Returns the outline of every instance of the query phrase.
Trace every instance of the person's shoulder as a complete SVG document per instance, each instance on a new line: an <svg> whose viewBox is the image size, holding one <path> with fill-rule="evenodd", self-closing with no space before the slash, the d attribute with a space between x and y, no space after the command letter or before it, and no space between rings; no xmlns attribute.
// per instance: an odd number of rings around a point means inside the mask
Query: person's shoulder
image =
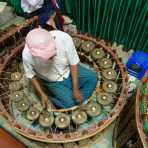
<svg viewBox="0 0 148 148"><path fill-rule="evenodd" d="M56 37L58 37L63 38L63 37L67 39L71 39L71 36L67 33L63 31L59 30L53 30L49 32L50 34Z"/></svg>
<svg viewBox="0 0 148 148"><path fill-rule="evenodd" d="M51 30L53 31L49 31L49 33L54 34L61 34L65 35L69 34L65 32L60 30Z"/></svg>

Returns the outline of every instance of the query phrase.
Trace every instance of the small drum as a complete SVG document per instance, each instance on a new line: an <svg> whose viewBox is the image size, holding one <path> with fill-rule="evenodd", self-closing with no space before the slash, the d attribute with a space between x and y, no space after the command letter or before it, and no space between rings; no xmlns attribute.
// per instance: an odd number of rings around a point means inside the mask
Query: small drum
<svg viewBox="0 0 148 148"><path fill-rule="evenodd" d="M115 80L117 76L117 74L115 70L110 68L109 69L105 69L102 71L102 75L104 79L113 80Z"/></svg>
<svg viewBox="0 0 148 148"><path fill-rule="evenodd" d="M39 120L39 124L43 127L51 127L53 125L54 121L54 117L52 113L48 114L50 113L42 113L44 114L40 114Z"/></svg>
<svg viewBox="0 0 148 148"><path fill-rule="evenodd" d="M58 129L63 129L67 128L70 124L70 119L68 115L63 113L61 113L57 115L55 119L55 123L56 127L60 128Z"/></svg>
<svg viewBox="0 0 148 148"><path fill-rule="evenodd" d="M19 82L15 81L17 82L11 82L9 85L9 90L12 91L17 91L21 89L22 87L22 86Z"/></svg>
<svg viewBox="0 0 148 148"><path fill-rule="evenodd" d="M99 62L100 67L103 69L111 68L112 67L112 63L111 59L107 58L103 58L101 61L97 61L98 64Z"/></svg>
<svg viewBox="0 0 148 148"><path fill-rule="evenodd" d="M20 72L15 72L11 74L11 80L15 81L19 81L21 79L22 75Z"/></svg>
<svg viewBox="0 0 148 148"><path fill-rule="evenodd" d="M91 117L93 117L98 116L101 112L101 106L99 104L95 103L89 103L88 105L87 103L86 110L87 114Z"/></svg>
<svg viewBox="0 0 148 148"><path fill-rule="evenodd" d="M17 109L22 112L26 111L27 109L28 111L29 105L30 105L28 100L26 99L24 99L20 101L17 103Z"/></svg>
<svg viewBox="0 0 148 148"><path fill-rule="evenodd" d="M78 48L81 46L82 42L82 40L80 38L74 37L73 40L75 47Z"/></svg>
<svg viewBox="0 0 148 148"><path fill-rule="evenodd" d="M72 119L74 123L78 125L81 124L85 123L87 119L87 115L84 111L76 110L78 111L74 111L72 114Z"/></svg>
<svg viewBox="0 0 148 148"><path fill-rule="evenodd" d="M11 101L18 102L23 99L24 95L24 92L22 91L15 91L17 92L12 92L14 93L10 94L10 97Z"/></svg>
<svg viewBox="0 0 148 148"><path fill-rule="evenodd" d="M100 92L97 96L97 102L102 105L108 105L112 103L113 102L113 98L112 95L106 92Z"/></svg>
<svg viewBox="0 0 148 148"><path fill-rule="evenodd" d="M104 91L108 92L109 93L115 93L117 89L117 84L115 82L111 81L104 81L103 83L103 87L102 85Z"/></svg>
<svg viewBox="0 0 148 148"><path fill-rule="evenodd" d="M82 43L81 50L82 48L82 51L86 53L90 51L95 48L95 43L94 43L90 41L84 41L86 42Z"/></svg>
<svg viewBox="0 0 148 148"><path fill-rule="evenodd" d="M35 120L39 117L40 113L36 108L32 107L30 107L29 110L28 110L26 115L28 120L34 121Z"/></svg>
<svg viewBox="0 0 148 148"><path fill-rule="evenodd" d="M101 48L97 48L93 49L93 50L91 54L92 59L96 60L101 59L105 56L104 50Z"/></svg>

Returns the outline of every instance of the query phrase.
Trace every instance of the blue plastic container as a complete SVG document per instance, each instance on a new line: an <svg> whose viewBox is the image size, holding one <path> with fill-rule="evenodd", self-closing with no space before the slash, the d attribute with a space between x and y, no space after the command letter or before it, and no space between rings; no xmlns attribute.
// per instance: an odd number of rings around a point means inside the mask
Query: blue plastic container
<svg viewBox="0 0 148 148"><path fill-rule="evenodd" d="M138 78L139 79L141 79L144 75L145 73L148 69L148 54L143 52L144 51L135 51L131 56L127 62L126 65L127 69L129 73L130 74Z"/></svg>

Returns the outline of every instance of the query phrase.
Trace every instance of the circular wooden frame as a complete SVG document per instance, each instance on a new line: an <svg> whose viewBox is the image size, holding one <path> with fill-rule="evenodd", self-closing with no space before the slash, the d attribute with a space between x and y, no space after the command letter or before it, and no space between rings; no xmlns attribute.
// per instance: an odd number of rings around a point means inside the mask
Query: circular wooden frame
<svg viewBox="0 0 148 148"><path fill-rule="evenodd" d="M87 35L77 34L76 34L72 36L76 37L93 42L97 45L101 47L108 53L109 53L116 62L120 71L120 72L122 79L121 83L122 85L121 93L120 94L115 105L108 115L105 119L98 123L94 123L90 128L87 128L87 130L82 130L76 131L69 133L61 133L63 132L57 133L51 133L53 134L47 133L40 133L26 128L18 123L17 122L8 112L2 102L0 100L0 115L2 115L7 121L11 126L13 128L20 134L31 139L43 142L52 143L65 143L77 141L85 139L95 135L96 134L102 131L110 125L119 115L123 108L126 103L126 99L128 94L128 79L126 70L123 64L119 58L117 56L115 52L103 42L100 41ZM10 54L0 63L0 72L4 70L9 64L14 57L19 54L24 45L24 42L18 45L18 46L11 50Z"/></svg>
<svg viewBox="0 0 148 148"><path fill-rule="evenodd" d="M135 113L136 123L139 135L144 148L147 148L148 144L146 141L147 137L145 133L144 134L142 119L140 111L140 101L142 98L141 92L139 87L138 86L136 97L135 109ZM148 83L148 70L146 74L145 75L145 76L141 81L141 85L145 84L143 83ZM148 93L143 96L148 98Z"/></svg>

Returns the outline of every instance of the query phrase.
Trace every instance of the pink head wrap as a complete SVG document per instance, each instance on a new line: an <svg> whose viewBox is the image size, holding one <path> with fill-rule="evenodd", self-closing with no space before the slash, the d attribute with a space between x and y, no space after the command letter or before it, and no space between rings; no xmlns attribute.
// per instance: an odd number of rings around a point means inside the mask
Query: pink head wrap
<svg viewBox="0 0 148 148"><path fill-rule="evenodd" d="M55 55L56 55L56 49L55 42L50 33L44 29L38 28L32 30L27 34L26 39L26 45L29 49L29 50L32 55L32 56L37 57L45 61L46 61Z"/></svg>

